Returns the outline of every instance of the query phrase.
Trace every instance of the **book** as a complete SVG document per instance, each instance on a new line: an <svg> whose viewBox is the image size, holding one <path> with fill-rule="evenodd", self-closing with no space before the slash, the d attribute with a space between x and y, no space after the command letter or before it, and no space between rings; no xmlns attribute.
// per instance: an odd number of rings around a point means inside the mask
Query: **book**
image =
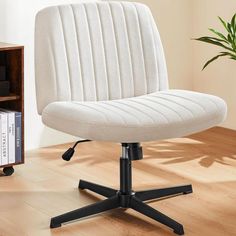
<svg viewBox="0 0 236 236"><path fill-rule="evenodd" d="M0 113L1 133L0 131L1 138L1 165L7 165L9 163L8 156L8 117L7 113L1 112Z"/></svg>
<svg viewBox="0 0 236 236"><path fill-rule="evenodd" d="M21 112L15 112L15 162L18 163L22 162L22 158L21 141L22 143L21 131L22 127L21 126L21 121L22 117L21 116Z"/></svg>
<svg viewBox="0 0 236 236"><path fill-rule="evenodd" d="M7 135L8 133L8 164L11 164L15 163L15 112L13 111L8 110L4 109L1 109L1 111L6 112L8 117L8 130Z"/></svg>
<svg viewBox="0 0 236 236"><path fill-rule="evenodd" d="M19 163L22 161L21 144L22 137L21 136L21 112L7 110L5 109L0 109L0 152L1 156L0 161L0 165L4 165L8 164Z"/></svg>
<svg viewBox="0 0 236 236"><path fill-rule="evenodd" d="M14 112L10 112L8 111L8 142L8 163L10 164L15 163L15 114Z"/></svg>

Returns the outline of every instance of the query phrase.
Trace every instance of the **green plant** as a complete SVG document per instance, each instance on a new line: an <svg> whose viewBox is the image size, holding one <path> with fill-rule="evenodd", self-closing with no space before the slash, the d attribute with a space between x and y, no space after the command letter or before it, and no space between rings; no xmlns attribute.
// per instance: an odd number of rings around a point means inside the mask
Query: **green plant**
<svg viewBox="0 0 236 236"><path fill-rule="evenodd" d="M221 57L229 56L228 57L233 60L236 60L236 14L232 17L231 22L227 22L225 21L220 17L218 17L220 21L226 30L227 31L226 35L223 34L211 28L209 30L216 36L214 37L207 37L209 36L201 37L194 40L196 40L206 43L215 45L224 49L226 49L225 50L219 53L219 54L208 61L206 63L203 68L203 70L211 63Z"/></svg>

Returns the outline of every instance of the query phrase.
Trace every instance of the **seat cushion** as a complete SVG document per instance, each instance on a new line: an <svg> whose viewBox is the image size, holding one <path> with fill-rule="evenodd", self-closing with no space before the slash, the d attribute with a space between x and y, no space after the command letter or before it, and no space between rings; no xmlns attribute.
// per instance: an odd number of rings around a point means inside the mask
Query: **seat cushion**
<svg viewBox="0 0 236 236"><path fill-rule="evenodd" d="M90 102L78 102L74 101L58 102L54 102L48 105L43 111L42 117L44 124L50 127L72 135L91 140L119 142L140 142L180 137L204 130L219 124L225 119L227 107L225 103L221 98L214 96L190 91L180 90L168 90L157 92L142 96L117 100Z"/></svg>

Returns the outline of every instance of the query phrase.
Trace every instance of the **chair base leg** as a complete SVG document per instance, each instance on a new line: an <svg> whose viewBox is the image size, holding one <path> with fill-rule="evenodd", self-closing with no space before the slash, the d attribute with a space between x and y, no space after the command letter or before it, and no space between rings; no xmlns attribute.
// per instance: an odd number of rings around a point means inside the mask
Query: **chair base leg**
<svg viewBox="0 0 236 236"><path fill-rule="evenodd" d="M192 186L190 185L152 190L133 192L130 195L124 194L120 191L110 188L96 184L82 180L80 180L79 187L81 189L87 189L103 196L107 197L107 199L99 202L58 216L51 219L50 227L55 228L59 227L64 223L80 219L86 217L104 212L110 210L122 207L123 208L131 208L136 211L161 223L169 227L178 235L184 235L184 229L182 225L160 212L147 205L143 201L154 199L158 199L163 198L169 196L174 196L178 194L185 194L192 193Z"/></svg>
<svg viewBox="0 0 236 236"><path fill-rule="evenodd" d="M170 218L162 213L154 209L146 204L136 197L134 196L131 201L131 208L146 216L151 218L173 229L174 233L179 234L177 235L182 235L184 234L184 230L183 225Z"/></svg>
<svg viewBox="0 0 236 236"><path fill-rule="evenodd" d="M65 223L83 218L101 213L110 210L122 207L123 208L131 208L136 211L161 223L172 229L176 234L180 235L184 235L184 230L183 225L174 220L160 212L147 205L144 201L155 199L162 199L165 197L174 196L178 194L187 194L192 193L192 186L190 185L150 190L134 192L132 189L132 160L139 160L143 158L142 153L142 149L138 143L122 143L122 155L120 159L120 189L118 190L103 186L93 183L82 180L80 180L79 189L86 189L94 192L108 198L104 200L58 216L51 219L50 227L55 228L59 227L64 223Z"/></svg>
<svg viewBox="0 0 236 236"><path fill-rule="evenodd" d="M61 226L62 223L65 223L82 218L101 213L105 211L106 211L120 207L119 206L119 199L118 195L116 195L112 197L107 199L93 204L88 206L83 207L78 209L58 216L51 219L50 227L52 228L56 228Z"/></svg>
<svg viewBox="0 0 236 236"><path fill-rule="evenodd" d="M94 192L108 198L109 197L116 195L117 191L117 190L107 187L92 183L87 181L81 180L80 180L78 188L82 190L86 189Z"/></svg>
<svg viewBox="0 0 236 236"><path fill-rule="evenodd" d="M183 185L185 186L169 187L171 188L155 189L151 190L141 191L136 192L136 196L143 201L151 200L166 197L176 195L185 194L189 194L193 192L192 187L191 185Z"/></svg>
<svg viewBox="0 0 236 236"><path fill-rule="evenodd" d="M61 223L58 223L53 220L53 219L52 217L50 224L50 228L58 228L62 226Z"/></svg>

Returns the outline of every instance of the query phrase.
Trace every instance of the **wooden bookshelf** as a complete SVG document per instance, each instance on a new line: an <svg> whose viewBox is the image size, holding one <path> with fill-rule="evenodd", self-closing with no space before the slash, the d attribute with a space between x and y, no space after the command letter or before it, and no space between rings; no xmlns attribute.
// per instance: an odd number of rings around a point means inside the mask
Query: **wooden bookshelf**
<svg viewBox="0 0 236 236"><path fill-rule="evenodd" d="M22 113L22 125L21 132L22 130L21 136L22 144L21 142L22 157L22 161L19 163L15 163L7 165L0 166L3 170L4 174L8 176L13 174L14 170L14 165L24 164L24 106L24 47L19 45L15 45L6 43L0 43L0 54L4 59L4 64L6 68L6 77L10 84L10 94L7 96L0 96L0 108L18 111Z"/></svg>
<svg viewBox="0 0 236 236"><path fill-rule="evenodd" d="M7 101L16 100L20 99L20 96L16 94L11 94L8 96L0 96L0 102Z"/></svg>

